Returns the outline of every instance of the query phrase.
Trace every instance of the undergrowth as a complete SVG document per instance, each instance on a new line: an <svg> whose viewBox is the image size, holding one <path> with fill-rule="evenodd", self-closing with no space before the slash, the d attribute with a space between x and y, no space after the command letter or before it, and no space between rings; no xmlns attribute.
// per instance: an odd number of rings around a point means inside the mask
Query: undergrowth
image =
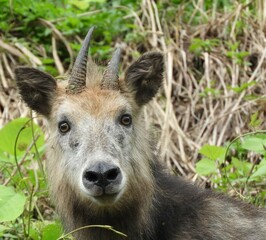
<svg viewBox="0 0 266 240"><path fill-rule="evenodd" d="M91 45L90 54L96 62L105 65L115 47L120 46L123 50L121 65L121 78L126 67L141 54L147 51L162 51L165 56L165 81L162 91L145 112L146 121L154 126L154 137L158 139L157 150L170 169L204 187L216 188L258 206L264 206L266 197L266 163L265 156L266 134L260 130L265 128L265 77L265 31L266 21L264 1L238 1L222 0L190 1L116 0L112 1L100 0L62 0L58 1L0 0L1 9L0 16L0 184L0 239L67 239L71 239L71 235L63 235L61 224L58 220L49 199L45 171L45 155L44 134L42 129L43 121L32 116L28 109L20 99L14 81L14 68L19 65L29 65L48 72L60 79L69 73L82 40L88 30L92 25L96 26ZM101 226L107 228L113 230L110 226Z"/></svg>

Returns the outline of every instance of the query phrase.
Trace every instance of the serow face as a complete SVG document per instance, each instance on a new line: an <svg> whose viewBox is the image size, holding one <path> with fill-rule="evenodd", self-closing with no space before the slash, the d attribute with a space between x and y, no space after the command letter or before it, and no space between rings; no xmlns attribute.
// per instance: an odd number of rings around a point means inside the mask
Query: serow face
<svg viewBox="0 0 266 240"><path fill-rule="evenodd" d="M112 204L119 199L126 187L127 177L130 173L131 169L131 150L135 139L133 110L127 99L122 95L117 92L106 90L100 90L95 88L93 92L92 89L85 90L78 95L72 95L67 98L63 97L58 100L59 104L53 112L52 117L55 121L50 122L54 129L51 138L57 139L54 145L58 147L62 153L62 167L75 189L79 189L83 197L88 197L95 203L107 205Z"/></svg>
<svg viewBox="0 0 266 240"><path fill-rule="evenodd" d="M126 196L130 198L130 192L142 181L148 181L150 172L149 164L145 158L149 154L145 150L146 139L142 117L142 107L154 97L162 83L164 66L162 54L154 52L147 53L142 56L128 68L125 74L125 78L121 80L118 78L119 62L121 50L117 49L113 55L104 73L100 72L95 64L88 60L88 49L93 27L88 33L78 55L67 83L58 83L52 76L39 70L27 67L20 67L15 70L17 85L23 99L29 107L45 117L49 124L50 136L48 140L47 167L51 190L55 196L59 190L71 186L71 190L83 199L87 199L97 205L113 205Z"/></svg>

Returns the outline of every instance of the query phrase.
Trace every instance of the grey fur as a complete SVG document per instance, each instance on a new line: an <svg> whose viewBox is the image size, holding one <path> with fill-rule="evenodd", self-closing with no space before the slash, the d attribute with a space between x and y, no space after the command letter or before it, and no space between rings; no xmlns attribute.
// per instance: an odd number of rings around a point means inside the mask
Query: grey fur
<svg viewBox="0 0 266 240"><path fill-rule="evenodd" d="M167 174L154 153L153 144L150 140L143 121L143 106L154 97L163 81L163 56L159 53L147 53L130 66L126 72L124 81L120 81L120 89L103 89L98 74L87 76L87 83L92 79L98 78L98 86L87 88L77 94L69 95L64 92L65 85L56 84L53 77L31 68L20 69L16 71L17 81L22 97L30 107L48 118L50 133L47 149L47 166L51 195L61 219L67 232L88 225L109 225L129 236L124 238L111 231L101 228L83 229L74 234L78 240L118 240L122 239L137 240L260 240L266 240L266 214L264 209L258 209L252 206L216 193L198 188L180 178ZM110 191L112 195L84 186L82 179L85 169L94 169L95 164L101 163L115 166L121 170L121 178ZM132 115L132 125L126 126L121 123L121 119L124 114ZM68 132L63 133L59 131L58 124L63 121L67 122L70 127Z"/></svg>

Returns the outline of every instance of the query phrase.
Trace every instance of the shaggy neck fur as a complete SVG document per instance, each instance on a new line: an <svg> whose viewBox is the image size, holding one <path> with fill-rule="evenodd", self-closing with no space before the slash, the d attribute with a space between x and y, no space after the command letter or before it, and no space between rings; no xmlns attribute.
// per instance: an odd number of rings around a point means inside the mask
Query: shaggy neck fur
<svg viewBox="0 0 266 240"><path fill-rule="evenodd" d="M99 228L90 228L79 231L74 235L78 240L92 240L96 239L105 240L135 239L142 240L153 239L152 236L154 232L152 219L149 217L153 214L154 208L154 203L156 187L155 186L155 176L153 176L154 169L153 156L148 154L153 151L143 151L143 145L148 146L144 149L149 149L147 138L143 136L142 141L137 140L134 144L135 148L132 149L131 172L126 190L118 201L115 206L105 207L98 206L89 199L83 196L71 185L72 181L66 171L65 167L62 163L63 153L56 141L56 137L51 134L48 146L48 155L47 170L50 184L50 191L60 217L62 220L66 233L74 230L78 228L90 225L108 225L113 227L114 229L127 235L127 239L118 235L110 230ZM136 135L140 134L139 131L143 133L144 129L137 129ZM62 168L62 172L57 170Z"/></svg>
<svg viewBox="0 0 266 240"><path fill-rule="evenodd" d="M108 225L113 227L114 229L127 235L127 239L131 240L136 239L140 240L143 239L152 239L151 236L153 232L150 215L152 214L153 208L153 199L154 194L148 185L146 188L143 184L139 185L139 189L134 189L130 188L125 194L115 207L96 207L94 203L81 197L80 195L76 194L70 185L66 184L62 183L57 190L58 191L67 193L69 194L61 194L59 196L53 193L55 202L56 202L58 212L63 221L66 231L67 232L82 227L90 225ZM79 231L74 235L77 239L82 240L100 239L103 240L115 240L126 239L109 230L101 228L90 228L85 230ZM151 197L147 197L147 195L152 195Z"/></svg>

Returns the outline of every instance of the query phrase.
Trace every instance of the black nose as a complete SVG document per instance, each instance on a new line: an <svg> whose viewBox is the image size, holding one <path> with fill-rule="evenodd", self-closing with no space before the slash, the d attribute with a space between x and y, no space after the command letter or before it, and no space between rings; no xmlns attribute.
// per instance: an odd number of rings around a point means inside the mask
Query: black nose
<svg viewBox="0 0 266 240"><path fill-rule="evenodd" d="M95 185L104 189L106 187L111 184L115 185L120 184L122 177L120 169L116 166L108 163L102 162L100 162L85 170L83 174L83 183L85 187L89 189L90 188Z"/></svg>

